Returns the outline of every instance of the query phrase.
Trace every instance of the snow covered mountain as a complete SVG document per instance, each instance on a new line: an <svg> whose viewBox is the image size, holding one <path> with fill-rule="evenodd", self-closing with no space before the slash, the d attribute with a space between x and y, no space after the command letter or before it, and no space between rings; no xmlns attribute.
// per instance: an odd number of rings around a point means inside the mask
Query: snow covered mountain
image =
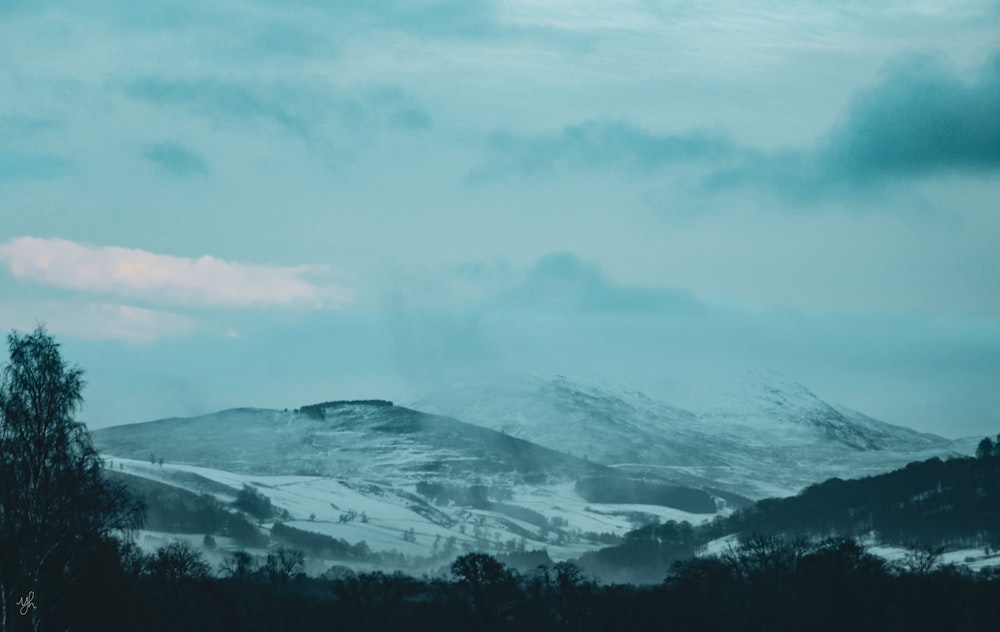
<svg viewBox="0 0 1000 632"><path fill-rule="evenodd" d="M878 473L933 456L971 452L973 442L952 441L884 423L851 410L826 403L803 386L769 376L757 376L729 394L713 393L704 405L673 406L631 390L574 383L565 378L509 377L461 384L422 399L414 406L437 415L380 401L323 403L292 410L233 409L205 416L108 427L92 433L105 458L116 462L119 474L190 495L184 503L195 506L209 496L230 512L245 485L268 497L277 512L254 526L269 540L290 530L337 539L339 548L432 561L449 552L476 549L497 552L545 548L553 559L569 559L600 547L649 521L680 520L700 523L750 498L790 495L817 481ZM189 531L144 534L155 539L195 538ZM219 551L247 546L220 537ZM314 563L345 563L337 555ZM350 563L366 564L363 554Z"/></svg>
<svg viewBox="0 0 1000 632"><path fill-rule="evenodd" d="M724 489L753 498L794 494L807 485L835 476L857 476L884 471L914 460L953 453L967 454L967 444L887 424L846 408L827 404L802 385L772 375L752 374L736 390L712 393L703 404L680 408L630 390L579 384L560 377L550 379L522 376L495 381L469 382L436 392L413 403L421 409L455 417L551 447L555 447L622 470L658 475L681 484Z"/></svg>
<svg viewBox="0 0 1000 632"><path fill-rule="evenodd" d="M292 411L237 409L191 418L163 420L105 428L93 432L95 444L116 475L135 478L188 497L174 501L176 506L200 506L206 494L232 511L240 489L248 485L269 499L276 511L259 526L263 534L292 529L340 539L353 547L427 558L444 551L443 547L497 551L545 548L554 559L567 559L609 543L631 529L651 521L686 520L695 523L711 519L726 500L702 490L628 479L615 469L483 427L382 402L329 402ZM219 538L220 548L246 546ZM197 537L172 534L144 534L156 538Z"/></svg>

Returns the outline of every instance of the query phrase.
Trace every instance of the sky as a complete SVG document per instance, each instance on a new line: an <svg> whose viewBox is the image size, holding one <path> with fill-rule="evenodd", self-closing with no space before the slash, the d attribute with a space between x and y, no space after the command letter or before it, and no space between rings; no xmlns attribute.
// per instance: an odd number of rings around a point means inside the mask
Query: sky
<svg viewBox="0 0 1000 632"><path fill-rule="evenodd" d="M746 370L770 370L804 384L821 397L893 423L952 437L994 434L1000 429L1000 3L972 0L721 2L474 0L343 2L250 0L125 2L121 0L0 2L0 329L27 331L42 323L88 376L81 418L93 428L242 406L290 408L318 401L378 397L404 402L471 376L526 372L627 385L669 400L697 388L711 390Z"/></svg>

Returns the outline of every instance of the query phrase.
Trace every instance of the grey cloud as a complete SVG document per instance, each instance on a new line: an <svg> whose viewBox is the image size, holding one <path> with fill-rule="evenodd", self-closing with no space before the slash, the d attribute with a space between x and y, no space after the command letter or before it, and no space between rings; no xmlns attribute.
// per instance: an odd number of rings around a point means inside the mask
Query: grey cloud
<svg viewBox="0 0 1000 632"><path fill-rule="evenodd" d="M660 312L667 310L675 314L701 312L701 306L693 296L686 292L667 288L651 288L620 286L609 282L595 264L589 263L570 253L554 253L540 258L530 271L522 284L500 298L500 302L509 302L527 307L612 313L633 312Z"/></svg>
<svg viewBox="0 0 1000 632"><path fill-rule="evenodd" d="M17 139L32 136L58 127L58 124L53 120L41 117L26 115L19 115L13 114L9 115L0 116L0 139Z"/></svg>
<svg viewBox="0 0 1000 632"><path fill-rule="evenodd" d="M601 169L613 169L626 172L647 172L670 164L691 161L723 162L736 157L742 152L731 140L721 134L705 131L697 131L681 134L656 134L629 123L616 120L599 120L566 127L556 134L533 137L518 136L508 133L498 133L489 141L487 162L472 173L473 179L487 179L510 174L533 175L564 171L587 171Z"/></svg>
<svg viewBox="0 0 1000 632"><path fill-rule="evenodd" d="M416 107L401 107L393 111L388 120L395 126L412 130L425 130L429 129L433 126L431 117L424 111Z"/></svg>
<svg viewBox="0 0 1000 632"><path fill-rule="evenodd" d="M210 77L195 79L177 79L157 77L143 77L124 84L124 91L130 97L159 106L184 108L207 117L221 125L273 125L294 137L306 142L315 150L339 160L349 156L367 143L372 135L386 128L396 128L412 131L428 129L433 125L431 117L409 94L395 86L379 86L357 89L347 93L337 92L322 84L268 82L254 79L226 80Z"/></svg>
<svg viewBox="0 0 1000 632"><path fill-rule="evenodd" d="M390 125L411 130L426 130L433 127L433 122L431 117L417 102L414 98L401 89L395 86L381 86L363 92L358 96L366 109L376 113Z"/></svg>
<svg viewBox="0 0 1000 632"><path fill-rule="evenodd" d="M837 195L866 193L893 180L928 176L940 173L987 174L1000 170L1000 53L996 53L973 81L965 81L936 57L914 56L888 66L879 83L855 96L842 121L810 148L768 151L740 145L721 133L702 131L658 135L630 123L614 120L591 121L567 127L555 134L530 137L498 132L487 145L487 160L469 175L472 180L486 180L508 175L534 176L610 169L628 173L654 173L674 164L703 163L713 169L702 181L702 190L710 193L747 186L768 187L797 202Z"/></svg>
<svg viewBox="0 0 1000 632"><path fill-rule="evenodd" d="M1000 56L998 52L983 68L974 81L964 81L938 58L929 56L914 56L886 67L880 82L856 95L843 120L811 149L787 150L775 152L747 151L739 165L718 170L704 180L704 190L714 192L744 186L765 186L796 202L806 202L831 196L865 194L896 180L917 178L946 173L972 175L993 173L1000 169Z"/></svg>
<svg viewBox="0 0 1000 632"><path fill-rule="evenodd" d="M167 172L177 176L204 175L208 173L208 169L204 161L197 153L181 144L174 142L163 142L148 145L144 148L143 153L145 157Z"/></svg>
<svg viewBox="0 0 1000 632"><path fill-rule="evenodd" d="M772 152L749 151L738 165L714 171L703 179L700 186L702 191L711 194L749 186L757 186L773 189L792 202L805 202L829 196L835 189L839 194L856 192L855 187L835 170L831 172L818 153L802 150L785 150Z"/></svg>
<svg viewBox="0 0 1000 632"><path fill-rule="evenodd" d="M400 373L414 379L447 379L485 369L497 361L497 352L490 343L489 334L484 328L481 315L474 311L467 312L451 310L414 310L391 312L386 322L392 344L396 366Z"/></svg>
<svg viewBox="0 0 1000 632"><path fill-rule="evenodd" d="M296 136L307 136L310 127L301 114L293 111L276 96L247 84L209 79L187 80L147 77L129 83L126 87L126 93L134 98L159 105L177 105L186 106L217 119L245 119L270 121Z"/></svg>
<svg viewBox="0 0 1000 632"><path fill-rule="evenodd" d="M50 178L62 176L71 170L73 164L65 157L42 154L26 153L0 150L0 183L6 180L21 179Z"/></svg>
<svg viewBox="0 0 1000 632"><path fill-rule="evenodd" d="M834 130L829 141L821 150L820 159L839 176L861 183L893 176L915 176L942 171L980 172L1000 169L1000 53L989 61L977 81L965 82L935 58L917 57L891 67L881 83L857 96L843 125Z"/></svg>

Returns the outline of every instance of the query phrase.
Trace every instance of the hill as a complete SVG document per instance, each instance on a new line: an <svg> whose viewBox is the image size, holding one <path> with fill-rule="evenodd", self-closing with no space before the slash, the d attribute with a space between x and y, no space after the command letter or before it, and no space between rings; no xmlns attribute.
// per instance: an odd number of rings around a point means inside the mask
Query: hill
<svg viewBox="0 0 1000 632"><path fill-rule="evenodd" d="M766 499L700 526L668 521L662 524L649 524L626 534L621 543L582 555L579 564L606 580L660 581L672 563L713 549L712 542L730 542L742 538L782 538L786 541L821 541L831 538L858 538L889 552L888 547L925 550L977 549L980 553L1000 549L1000 454L982 458L963 457L944 460L937 458L912 463L891 472L849 480L834 478L811 486L793 497Z"/></svg>
<svg viewBox="0 0 1000 632"><path fill-rule="evenodd" d="M468 382L432 393L414 403L419 408L454 417L587 458L622 471L655 476L683 485L716 488L756 499L794 494L806 486L838 475L848 477L880 472L918 459L971 453L973 445L890 425L844 407L828 404L805 387L772 374L750 374L735 390L714 390L700 401L677 407L629 389L581 384L559 377L552 380L522 375Z"/></svg>
<svg viewBox="0 0 1000 632"><path fill-rule="evenodd" d="M713 527L719 533L751 533L854 537L871 536L883 544L905 545L925 543L937 546L966 547L1000 546L1000 457L931 459L913 463L892 472L850 480L834 478L809 487L794 497L763 500L748 508L721 519Z"/></svg>
<svg viewBox="0 0 1000 632"><path fill-rule="evenodd" d="M422 480L431 475L478 476L510 482L518 481L571 480L582 475L603 473L606 468L505 434L445 417L377 402L331 402L324 407L306 406L296 412L259 409L233 409L203 416L116 426L98 430L94 434L96 445L112 454L135 459L145 459L151 451L171 462L195 464L241 473L335 477L340 478L389 476L394 479Z"/></svg>
<svg viewBox="0 0 1000 632"><path fill-rule="evenodd" d="M236 512L238 496L248 488L265 499L272 511L240 515L255 525L265 547L269 541L313 542L321 559L377 564L424 558L424 564L447 551L478 550L501 552L546 548L555 559L565 559L616 541L635 526L670 519L699 523L711 519L727 501L710 491L628 476L620 471L489 429L375 400L362 402L325 402L291 411L234 409L192 418L162 420L95 430L94 441L110 463L150 500L154 487L160 515L197 511L200 518L191 524L154 524L150 538L170 538L170 533L198 543L197 530L226 517L216 511ZM298 532L317 534L356 548L312 540ZM241 542L220 540L220 548L242 546ZM215 509L205 508L209 496L220 505ZM232 537L222 528L214 534ZM178 491L165 494L162 485ZM240 530L242 541L253 540ZM187 494L183 503L173 496Z"/></svg>

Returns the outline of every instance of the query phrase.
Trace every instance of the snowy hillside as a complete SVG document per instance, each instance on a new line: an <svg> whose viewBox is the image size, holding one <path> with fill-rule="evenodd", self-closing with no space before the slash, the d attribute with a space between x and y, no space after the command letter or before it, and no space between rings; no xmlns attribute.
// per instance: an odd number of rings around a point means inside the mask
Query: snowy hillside
<svg viewBox="0 0 1000 632"><path fill-rule="evenodd" d="M882 450L921 450L943 446L948 440L934 435L919 433L908 428L887 424L852 410L826 403L804 386L773 373L754 372L746 375L739 385L714 393L711 399L692 407L703 424L722 433L739 432L743 440L758 445L789 446L812 443L861 451Z"/></svg>
<svg viewBox="0 0 1000 632"><path fill-rule="evenodd" d="M194 418L164 420L95 430L93 440L115 472L210 496L230 509L239 491L248 485L269 498L276 512L258 526L265 535L275 524L324 535L379 553L396 552L413 559L472 549L498 551L545 548L554 559L565 559L612 542L629 530L652 521L685 520L696 523L710 519L725 502L698 490L678 490L689 495L701 495L712 509L698 513L660 504L591 501L579 493L578 481L619 481L625 479L615 470L488 429L392 405L341 403L292 411L237 409Z"/></svg>
<svg viewBox="0 0 1000 632"><path fill-rule="evenodd" d="M687 402L683 409L629 390L578 384L563 378L550 379L522 376L495 381L470 382L433 393L413 404L421 409L452 416L544 445L563 449L624 471L656 474L682 484L723 489L753 498L794 494L807 485L835 476L858 476L887 470L915 460L954 452L967 453L967 445L881 422L854 411L828 404L802 386L773 375L754 374L733 391L709 393L700 403Z"/></svg>
<svg viewBox="0 0 1000 632"><path fill-rule="evenodd" d="M151 451L169 461L196 464L242 473L336 477L346 479L380 479L414 482L434 476L481 477L485 480L571 480L580 476L605 472L602 466L495 431L447 418L400 407L350 403L328 407L322 419L305 412L252 409L234 409L204 416L116 426L94 432L96 444L113 454L139 459L147 457Z"/></svg>
<svg viewBox="0 0 1000 632"><path fill-rule="evenodd" d="M437 392L414 403L415 407L509 433L536 443L605 464L640 463L669 463L679 465L701 463L700 459L693 460L678 441L664 441L664 429L696 438L700 433L693 413L653 402L636 393L622 393L574 383L561 377L549 380L519 375L497 380L470 382Z"/></svg>

